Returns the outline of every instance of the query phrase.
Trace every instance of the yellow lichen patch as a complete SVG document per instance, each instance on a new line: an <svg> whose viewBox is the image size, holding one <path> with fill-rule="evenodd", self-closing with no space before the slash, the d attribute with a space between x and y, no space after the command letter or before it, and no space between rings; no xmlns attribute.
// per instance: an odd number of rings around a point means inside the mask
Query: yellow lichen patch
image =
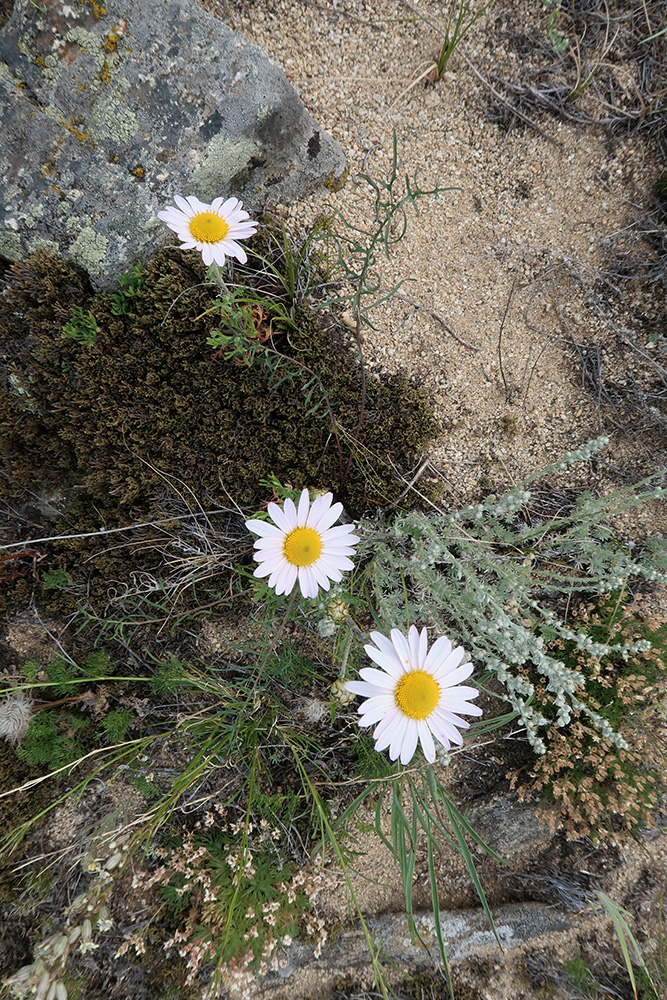
<svg viewBox="0 0 667 1000"><path fill-rule="evenodd" d="M94 140L91 140L89 133L79 131L78 124L80 123L80 119L71 116L69 124L63 123L68 130L81 142L90 141L91 148L96 148L97 144Z"/></svg>
<svg viewBox="0 0 667 1000"><path fill-rule="evenodd" d="M323 185L328 191L337 192L343 188L349 176L349 168L347 165L341 175L337 177L334 170L332 170L326 180L324 181Z"/></svg>
<svg viewBox="0 0 667 1000"><path fill-rule="evenodd" d="M110 53L114 52L117 46L119 37L121 34L121 26L118 26L105 36L101 44L101 47L105 52Z"/></svg>
<svg viewBox="0 0 667 1000"><path fill-rule="evenodd" d="M79 0L79 2L83 2L83 4L89 6L92 10L96 19L107 15L107 9L102 5L97 3L96 0Z"/></svg>
<svg viewBox="0 0 667 1000"><path fill-rule="evenodd" d="M111 77L110 71L106 57L104 57L103 65L97 78L106 86L109 84Z"/></svg>

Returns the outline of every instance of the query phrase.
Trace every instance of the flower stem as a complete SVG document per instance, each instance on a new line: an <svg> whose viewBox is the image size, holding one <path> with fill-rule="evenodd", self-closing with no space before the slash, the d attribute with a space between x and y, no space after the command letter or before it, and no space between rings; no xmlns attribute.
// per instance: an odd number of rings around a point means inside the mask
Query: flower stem
<svg viewBox="0 0 667 1000"><path fill-rule="evenodd" d="M214 261L211 266L216 281L219 286L225 294L229 294L230 291L222 276L219 265Z"/></svg>

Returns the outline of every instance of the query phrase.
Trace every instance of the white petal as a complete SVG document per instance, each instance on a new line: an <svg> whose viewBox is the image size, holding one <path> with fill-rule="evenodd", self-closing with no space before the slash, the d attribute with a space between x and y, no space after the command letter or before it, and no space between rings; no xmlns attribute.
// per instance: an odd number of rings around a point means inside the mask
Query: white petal
<svg viewBox="0 0 667 1000"><path fill-rule="evenodd" d="M201 249L202 259L205 265L209 266L213 263L214 255L213 248L211 244L204 244Z"/></svg>
<svg viewBox="0 0 667 1000"><path fill-rule="evenodd" d="M287 498L284 503L283 508L283 512L289 526L289 531L291 531L298 526L298 520L296 508L291 498Z"/></svg>
<svg viewBox="0 0 667 1000"><path fill-rule="evenodd" d="M196 215L202 212L206 212L210 211L210 205L206 204L202 202L195 196L191 195L192 196L186 196L186 200Z"/></svg>
<svg viewBox="0 0 667 1000"><path fill-rule="evenodd" d="M413 625L411 625L408 632L408 643L410 648L411 660L410 658L411 665L415 668L419 666L420 635L418 629Z"/></svg>
<svg viewBox="0 0 667 1000"><path fill-rule="evenodd" d="M247 262L247 255L244 249L239 244L232 240L227 240L225 243L225 249L228 255L234 257L239 260L239 262L243 264Z"/></svg>
<svg viewBox="0 0 667 1000"><path fill-rule="evenodd" d="M392 699L372 699L375 703L373 707L367 711L361 713L360 725L365 726L373 725L383 719L394 707ZM365 704L370 704L370 701Z"/></svg>
<svg viewBox="0 0 667 1000"><path fill-rule="evenodd" d="M465 654L463 647L459 646L454 649L438 663L434 663L431 672L435 675L444 680L447 673L452 672L459 666ZM470 664L470 673L474 669L474 665Z"/></svg>
<svg viewBox="0 0 667 1000"><path fill-rule="evenodd" d="M400 754L400 760L403 765L407 765L414 755L418 743L419 735L418 725L415 719L409 719L407 729L403 741Z"/></svg>
<svg viewBox="0 0 667 1000"><path fill-rule="evenodd" d="M337 582L342 579L341 570L347 570L354 569L354 563L349 560L346 556L340 556L336 559L330 559L323 555L320 558L320 565L329 578Z"/></svg>
<svg viewBox="0 0 667 1000"><path fill-rule="evenodd" d="M187 225L187 217L181 212L175 209L172 208L160 211L156 214L160 220L171 226L182 226Z"/></svg>
<svg viewBox="0 0 667 1000"><path fill-rule="evenodd" d="M401 663L395 650L391 646L391 653L387 653L370 645L365 645L364 650L370 658L396 680L400 678L405 671ZM371 633L371 636L377 636L379 633Z"/></svg>
<svg viewBox="0 0 667 1000"><path fill-rule="evenodd" d="M270 502L267 508L268 514L282 532L289 533L295 525L292 524L282 509L277 504Z"/></svg>
<svg viewBox="0 0 667 1000"><path fill-rule="evenodd" d="M285 535L276 528L275 530L279 533L277 537L261 537L256 539L253 543L253 547L258 553L262 553L262 557L272 553L284 555L284 545ZM261 558L258 554L255 558Z"/></svg>
<svg viewBox="0 0 667 1000"><path fill-rule="evenodd" d="M445 687L442 695L441 702L448 702L454 700L467 701L478 697L479 691L475 688L463 685L459 685L454 687Z"/></svg>
<svg viewBox="0 0 667 1000"><path fill-rule="evenodd" d="M391 741L393 728L402 716L402 714L398 708L394 707L377 726L373 733L373 737L376 742L386 739L382 746L376 746L376 749L381 750L388 746Z"/></svg>
<svg viewBox="0 0 667 1000"><path fill-rule="evenodd" d="M279 530L276 526L260 519L251 519L245 522L245 525L248 530L262 537L274 537L278 534Z"/></svg>
<svg viewBox="0 0 667 1000"><path fill-rule="evenodd" d="M433 736L442 744L446 751L450 751L451 745L449 739L443 728L440 724L435 725L431 725L430 728Z"/></svg>
<svg viewBox="0 0 667 1000"><path fill-rule="evenodd" d="M168 227L173 231L178 234L180 229L180 224L174 221L169 221L171 222L167 222Z"/></svg>
<svg viewBox="0 0 667 1000"><path fill-rule="evenodd" d="M380 696L384 697L387 695L373 685L360 681L349 681L345 683L345 689L358 696L369 699ZM365 710L363 705L357 710L361 713Z"/></svg>
<svg viewBox="0 0 667 1000"><path fill-rule="evenodd" d="M317 597L318 591L318 586L317 581L312 571L312 567L307 566L300 567L298 573L299 577L299 581L303 595L308 598L313 598Z"/></svg>
<svg viewBox="0 0 667 1000"><path fill-rule="evenodd" d="M219 214L226 218L228 214L235 210L237 206L241 206L243 202L239 202L236 198L230 197L224 202L219 210Z"/></svg>
<svg viewBox="0 0 667 1000"><path fill-rule="evenodd" d="M307 521L310 505L309 494L307 489L303 489L299 499L297 513L297 525L300 527L305 526Z"/></svg>
<svg viewBox="0 0 667 1000"><path fill-rule="evenodd" d="M225 253L219 245L215 244L211 244L212 258L213 261L218 264L219 267L224 267L226 260Z"/></svg>
<svg viewBox="0 0 667 1000"><path fill-rule="evenodd" d="M310 509L306 523L307 526L316 529L319 527L319 520L322 515L329 507L332 501L333 497L332 493L327 493L322 496L317 497L313 502Z"/></svg>
<svg viewBox="0 0 667 1000"><path fill-rule="evenodd" d="M388 697L386 689L384 689L372 684L367 684L361 680L356 682L348 682L350 683L354 683L358 686L365 685L366 689L362 696L369 700L376 697ZM365 702L359 707L358 712L363 715Z"/></svg>
<svg viewBox="0 0 667 1000"><path fill-rule="evenodd" d="M452 646L451 642L445 635L437 639L429 652L424 664L424 669L428 672L435 674L435 672L443 663L452 651Z"/></svg>
<svg viewBox="0 0 667 1000"><path fill-rule="evenodd" d="M335 566L329 565L325 565L321 559L318 563L318 565L322 572L326 573L329 579L334 582L341 582L342 578L342 574Z"/></svg>
<svg viewBox="0 0 667 1000"><path fill-rule="evenodd" d="M379 752L383 751L393 743L398 729L406 719L399 710L395 713L389 713L378 725L374 731L373 736L376 742L375 749Z"/></svg>
<svg viewBox="0 0 667 1000"><path fill-rule="evenodd" d="M174 201L178 207L185 215L188 219L192 218L194 213L190 205L186 199L178 195L174 195Z"/></svg>
<svg viewBox="0 0 667 1000"><path fill-rule="evenodd" d="M345 524L343 525L338 525L329 528L324 531L324 535L328 539L340 541L346 544L351 540L358 541L360 537L352 534L355 527L353 524ZM315 524L309 525L315 527Z"/></svg>
<svg viewBox="0 0 667 1000"><path fill-rule="evenodd" d="M401 753L404 741L409 730L410 724L413 721L406 716L401 716L395 727L389 750L389 755L391 760L396 760Z"/></svg>
<svg viewBox="0 0 667 1000"><path fill-rule="evenodd" d="M392 629L390 634L392 642L400 660L407 671L411 666L410 659L410 648L404 634L397 629Z"/></svg>
<svg viewBox="0 0 667 1000"><path fill-rule="evenodd" d="M330 588L330 579L322 569L318 561L312 564L311 569L319 586L323 588L327 592Z"/></svg>
<svg viewBox="0 0 667 1000"><path fill-rule="evenodd" d="M465 720L460 718L456 715L446 710L447 709L436 708L435 714L446 723L456 727L464 728L465 729L469 728L469 723Z"/></svg>
<svg viewBox="0 0 667 1000"><path fill-rule="evenodd" d="M395 679L383 671L368 667L364 667L359 672L360 677L367 682L375 685L384 690L393 691L396 685Z"/></svg>
<svg viewBox="0 0 667 1000"><path fill-rule="evenodd" d="M343 505L340 503L333 503L330 508L322 513L317 526L319 531L323 532L332 527L340 516L343 510Z"/></svg>
<svg viewBox="0 0 667 1000"><path fill-rule="evenodd" d="M426 660L428 648L428 637L427 628L422 628L420 635L419 644L418 661L415 665L422 669L423 669Z"/></svg>
<svg viewBox="0 0 667 1000"><path fill-rule="evenodd" d="M281 589L276 588L276 593L283 593L288 594L292 592L297 582L297 568L286 562L278 574L278 583Z"/></svg>
<svg viewBox="0 0 667 1000"><path fill-rule="evenodd" d="M324 539L323 544L323 556L326 558L330 558L338 563L339 559L357 555L356 548L352 546L341 546L343 545L330 546Z"/></svg>
<svg viewBox="0 0 667 1000"><path fill-rule="evenodd" d="M484 712L479 706L463 701L459 703L455 702L451 703L451 705L448 700L440 705L441 710L451 712L454 718L459 715L481 716ZM467 728L469 724L460 719L456 725L461 725Z"/></svg>
<svg viewBox="0 0 667 1000"><path fill-rule="evenodd" d="M243 221L233 222L229 220L229 230L227 234L227 238L236 241L236 240L247 239L254 235L257 231L257 224Z"/></svg>
<svg viewBox="0 0 667 1000"><path fill-rule="evenodd" d="M449 659L448 657L442 667L433 672L433 676L440 684L444 688L452 688L459 685L461 681L467 679L473 671L474 665L470 662L464 664L452 670L447 666Z"/></svg>
<svg viewBox="0 0 667 1000"><path fill-rule="evenodd" d="M434 763L436 755L434 744L430 729L425 720L418 720L418 726L419 736L423 752L426 759L430 763Z"/></svg>

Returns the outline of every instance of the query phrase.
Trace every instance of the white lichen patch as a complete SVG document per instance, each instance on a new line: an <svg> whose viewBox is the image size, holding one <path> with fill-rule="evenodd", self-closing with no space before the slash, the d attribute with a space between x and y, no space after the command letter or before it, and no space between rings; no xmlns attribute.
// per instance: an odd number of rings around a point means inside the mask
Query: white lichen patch
<svg viewBox="0 0 667 1000"><path fill-rule="evenodd" d="M90 129L92 137L98 142L109 138L118 143L127 143L136 135L139 127L137 117L131 110L120 103L121 95L117 92L111 92L103 99L98 100L94 107Z"/></svg>
<svg viewBox="0 0 667 1000"><path fill-rule="evenodd" d="M51 254L56 256L60 256L60 248L57 242L41 236L36 236L29 241L28 250L27 254L20 253L16 259L22 259L26 256L29 256L39 249L42 249Z"/></svg>
<svg viewBox="0 0 667 1000"><path fill-rule="evenodd" d="M91 55L97 69L101 72L104 66L105 56L101 40L95 33L88 31L80 26L74 26L65 35L66 40L73 42L78 45L81 50Z"/></svg>
<svg viewBox="0 0 667 1000"><path fill-rule="evenodd" d="M78 216L69 214L65 220L65 227L68 233L73 234L79 234L83 228L83 220Z"/></svg>
<svg viewBox="0 0 667 1000"><path fill-rule="evenodd" d="M261 149L259 142L242 139L236 141L227 139L219 135L211 140L207 154L201 165L194 170L192 176L192 188L202 192L202 197L214 197L223 185L243 169L251 158L259 153Z"/></svg>
<svg viewBox="0 0 667 1000"><path fill-rule="evenodd" d="M19 260L23 259L25 255L23 252L20 237L14 232L3 228L0 232L0 255L6 259L11 260Z"/></svg>
<svg viewBox="0 0 667 1000"><path fill-rule="evenodd" d="M89 226L85 226L69 249L70 256L73 261L90 273L99 273L106 259L109 240Z"/></svg>
<svg viewBox="0 0 667 1000"><path fill-rule="evenodd" d="M45 82L54 85L61 76L62 70L61 62L57 55L51 53L43 57L43 64L41 67L41 74Z"/></svg>

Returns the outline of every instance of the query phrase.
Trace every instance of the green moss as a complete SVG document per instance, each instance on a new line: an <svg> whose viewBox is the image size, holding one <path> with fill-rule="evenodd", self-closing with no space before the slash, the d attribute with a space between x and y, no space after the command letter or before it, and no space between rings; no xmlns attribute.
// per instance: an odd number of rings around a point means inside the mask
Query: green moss
<svg viewBox="0 0 667 1000"><path fill-rule="evenodd" d="M186 483L199 495L228 506L230 496L240 504L253 505L266 498L257 481L273 473L283 482L339 489L339 459L326 409L307 419L299 368L285 362L282 371L294 377L275 386L259 361L251 367L236 366L215 355L205 342L216 316L200 317L212 300L211 290L201 287L203 268L198 256L169 248L144 267L144 284L131 298L131 313L114 315L114 299L108 294L90 294L76 270L41 251L8 271L0 311L13 369L29 382L35 413L29 413L9 387L0 391L0 444L13 479L35 492L58 486L88 487L107 522L126 517L128 507L151 508L151 497L166 490L164 474ZM359 445L341 496L352 514L395 500L404 488L392 466L407 472L436 426L424 397L404 376L369 377ZM362 396L359 364L348 344L317 327L311 316L303 311L298 318L299 332L277 338L278 348L314 371L326 387L336 421L348 440L354 439ZM100 328L94 343L83 348L61 336L75 303L85 309ZM343 462L346 466L349 452L343 439Z"/></svg>

